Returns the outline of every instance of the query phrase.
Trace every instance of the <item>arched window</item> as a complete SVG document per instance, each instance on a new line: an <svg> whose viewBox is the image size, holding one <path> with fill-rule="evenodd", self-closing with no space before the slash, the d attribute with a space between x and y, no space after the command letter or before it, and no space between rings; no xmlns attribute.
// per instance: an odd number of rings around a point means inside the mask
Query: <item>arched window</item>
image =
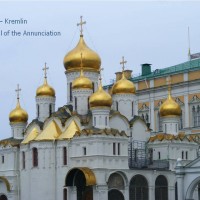
<svg viewBox="0 0 200 200"><path fill-rule="evenodd" d="M37 104L37 116L39 119L40 111L39 104Z"/></svg>
<svg viewBox="0 0 200 200"><path fill-rule="evenodd" d="M67 147L63 147L63 165L67 165Z"/></svg>
<svg viewBox="0 0 200 200"><path fill-rule="evenodd" d="M161 119L159 111L157 116L158 118L158 131L162 131L162 124Z"/></svg>
<svg viewBox="0 0 200 200"><path fill-rule="evenodd" d="M67 200L67 188L64 188L63 191L63 200Z"/></svg>
<svg viewBox="0 0 200 200"><path fill-rule="evenodd" d="M74 97L75 105L75 110L77 110L77 97Z"/></svg>
<svg viewBox="0 0 200 200"><path fill-rule="evenodd" d="M95 88L95 84L96 83L92 82L92 88L94 94Z"/></svg>
<svg viewBox="0 0 200 200"><path fill-rule="evenodd" d="M166 176L160 175L156 178L155 185L155 200L168 200L168 183L166 178L164 177Z"/></svg>
<svg viewBox="0 0 200 200"><path fill-rule="evenodd" d="M1 194L3 195L0 195L0 200L8 200L8 199L5 195Z"/></svg>
<svg viewBox="0 0 200 200"><path fill-rule="evenodd" d="M193 122L193 126L196 127L197 125L196 115L195 106L193 106L192 109L192 114Z"/></svg>
<svg viewBox="0 0 200 200"><path fill-rule="evenodd" d="M134 114L134 102L132 102L132 117Z"/></svg>
<svg viewBox="0 0 200 200"><path fill-rule="evenodd" d="M129 191L129 200L148 200L149 196L148 191L149 191L148 189L148 185L147 181L145 177L141 175L137 175L133 177L130 182Z"/></svg>
<svg viewBox="0 0 200 200"><path fill-rule="evenodd" d="M25 169L25 152L23 150L22 155L22 169Z"/></svg>
<svg viewBox="0 0 200 200"><path fill-rule="evenodd" d="M123 178L120 174L116 173L112 173L114 174L111 174L108 180L108 189L112 189L114 188L120 190L124 190L125 185L124 182Z"/></svg>
<svg viewBox="0 0 200 200"><path fill-rule="evenodd" d="M96 117L94 117L94 126L96 126Z"/></svg>
<svg viewBox="0 0 200 200"><path fill-rule="evenodd" d="M50 103L49 108L49 118L51 116L52 112L52 105Z"/></svg>
<svg viewBox="0 0 200 200"><path fill-rule="evenodd" d="M183 113L181 109L180 122L179 129L182 129L183 127Z"/></svg>
<svg viewBox="0 0 200 200"><path fill-rule="evenodd" d="M105 124L107 127L107 117L105 117Z"/></svg>
<svg viewBox="0 0 200 200"><path fill-rule="evenodd" d="M184 159L184 151L182 151L182 159Z"/></svg>
<svg viewBox="0 0 200 200"><path fill-rule="evenodd" d="M72 101L72 82L70 82L70 89L69 87L70 93L70 101Z"/></svg>
<svg viewBox="0 0 200 200"><path fill-rule="evenodd" d="M34 147L32 150L32 154L33 158L32 161L33 159L33 167L37 167L38 165L38 152L37 148Z"/></svg>
<svg viewBox="0 0 200 200"><path fill-rule="evenodd" d="M116 111L118 111L118 102L116 100Z"/></svg>

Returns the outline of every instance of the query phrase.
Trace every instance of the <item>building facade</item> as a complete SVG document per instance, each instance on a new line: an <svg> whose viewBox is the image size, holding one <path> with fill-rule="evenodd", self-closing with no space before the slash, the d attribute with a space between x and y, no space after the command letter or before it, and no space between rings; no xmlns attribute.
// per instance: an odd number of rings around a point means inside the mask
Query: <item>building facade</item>
<svg viewBox="0 0 200 200"><path fill-rule="evenodd" d="M56 98L56 92L47 82L47 66L44 67L44 82L36 91L36 117L28 124L28 113L20 106L19 87L17 89L17 104L15 109L10 113L9 118L11 129L11 137L0 141L0 200L34 200L39 198L45 200L150 200L167 200L200 199L200 192L199 183L200 179L199 144L200 122L200 59L192 60L182 64L152 72L149 64L142 64L142 76L131 78L131 70L124 70L126 61L122 58L122 72L116 72L116 82L112 85L102 87L101 68L101 60L98 54L89 48L84 40L82 29L83 23L81 19L81 30L80 39L76 47L66 54L64 58L64 64L67 81L66 85L67 91L67 104L55 110Z"/></svg>

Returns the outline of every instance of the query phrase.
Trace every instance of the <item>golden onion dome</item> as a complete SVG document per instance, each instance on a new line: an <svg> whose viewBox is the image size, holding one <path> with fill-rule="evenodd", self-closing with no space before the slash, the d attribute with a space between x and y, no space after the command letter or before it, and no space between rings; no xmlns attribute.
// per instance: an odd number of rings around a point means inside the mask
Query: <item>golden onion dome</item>
<svg viewBox="0 0 200 200"><path fill-rule="evenodd" d="M74 71L79 71L80 69L80 53L82 52L84 53L83 68L84 70L89 71L94 71L99 72L99 71L101 64L101 60L98 54L89 48L86 44L83 38L83 35L80 35L80 39L76 47L67 54L66 55L64 58L64 66L67 72Z"/></svg>
<svg viewBox="0 0 200 200"><path fill-rule="evenodd" d="M48 96L55 97L55 90L47 83L47 79L45 77L43 85L38 88L36 92L36 96Z"/></svg>
<svg viewBox="0 0 200 200"><path fill-rule="evenodd" d="M75 79L72 83L72 89L92 89L93 87L92 83L90 79L84 76L83 72L81 69L80 75L79 77Z"/></svg>
<svg viewBox="0 0 200 200"><path fill-rule="evenodd" d="M159 112L160 112L160 116L163 117L170 116L168 117L173 116L180 116L181 114L181 108L179 104L178 104L172 99L170 91L169 92L168 97L165 101L161 106Z"/></svg>
<svg viewBox="0 0 200 200"><path fill-rule="evenodd" d="M21 123L19 122L26 123L28 120L28 116L27 112L23 109L21 108L20 103L18 98L17 104L15 109L11 111L9 115L9 119L10 123Z"/></svg>
<svg viewBox="0 0 200 200"><path fill-rule="evenodd" d="M126 79L125 74L124 76L124 71L122 74L122 78L113 85L112 90L112 94L135 94L136 90L134 83Z"/></svg>
<svg viewBox="0 0 200 200"><path fill-rule="evenodd" d="M111 107L112 103L112 99L110 95L111 94L109 94L103 90L101 82L100 83L100 84L97 91L90 96L89 102L90 108L99 107Z"/></svg>

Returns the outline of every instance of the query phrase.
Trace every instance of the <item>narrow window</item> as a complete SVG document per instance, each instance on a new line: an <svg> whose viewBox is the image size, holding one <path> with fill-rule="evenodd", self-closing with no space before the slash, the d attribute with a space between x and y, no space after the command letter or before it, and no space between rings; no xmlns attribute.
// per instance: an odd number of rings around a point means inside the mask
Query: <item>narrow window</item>
<svg viewBox="0 0 200 200"><path fill-rule="evenodd" d="M162 153L158 152L158 157L159 161L161 158L161 154Z"/></svg>
<svg viewBox="0 0 200 200"><path fill-rule="evenodd" d="M96 117L94 117L94 126L96 126Z"/></svg>
<svg viewBox="0 0 200 200"><path fill-rule="evenodd" d="M63 165L67 165L67 148L65 147L63 147Z"/></svg>
<svg viewBox="0 0 200 200"><path fill-rule="evenodd" d="M72 101L72 83L70 83L70 89L69 87L70 91L70 101Z"/></svg>
<svg viewBox="0 0 200 200"><path fill-rule="evenodd" d="M105 117L105 124L107 127L107 117Z"/></svg>
<svg viewBox="0 0 200 200"><path fill-rule="evenodd" d="M4 163L5 159L4 161L4 156L2 156L2 163Z"/></svg>
<svg viewBox="0 0 200 200"><path fill-rule="evenodd" d="M93 81L92 84L92 88L94 94L95 89L95 85Z"/></svg>
<svg viewBox="0 0 200 200"><path fill-rule="evenodd" d="M86 147L83 147L83 155L86 155L87 151L86 153Z"/></svg>
<svg viewBox="0 0 200 200"><path fill-rule="evenodd" d="M74 97L75 105L75 110L77 110L77 97Z"/></svg>
<svg viewBox="0 0 200 200"><path fill-rule="evenodd" d="M38 152L37 148L33 148L32 150L33 160L33 167L37 167L38 165Z"/></svg>
<svg viewBox="0 0 200 200"><path fill-rule="evenodd" d="M51 116L52 112L52 105L50 103L49 108L49 118Z"/></svg>
<svg viewBox="0 0 200 200"><path fill-rule="evenodd" d="M186 161L188 158L188 151L186 151L185 153Z"/></svg>
<svg viewBox="0 0 200 200"><path fill-rule="evenodd" d="M88 96L87 103L88 109L88 111L90 107L89 104L89 98Z"/></svg>
<svg viewBox="0 0 200 200"><path fill-rule="evenodd" d="M63 200L67 200L67 188L64 188L63 193Z"/></svg>
<svg viewBox="0 0 200 200"><path fill-rule="evenodd" d="M40 112L39 105L37 103L37 116L39 119Z"/></svg>
<svg viewBox="0 0 200 200"><path fill-rule="evenodd" d="M132 102L132 117L134 115L133 110L134 112L134 102Z"/></svg>
<svg viewBox="0 0 200 200"><path fill-rule="evenodd" d="M147 115L146 113L145 120L147 124L149 120L149 118L148 113Z"/></svg>
<svg viewBox="0 0 200 200"><path fill-rule="evenodd" d="M116 100L116 111L118 111L118 102Z"/></svg>
<svg viewBox="0 0 200 200"><path fill-rule="evenodd" d="M25 152L22 152L22 169L25 169Z"/></svg>
<svg viewBox="0 0 200 200"><path fill-rule="evenodd" d="M184 159L184 151L182 151L182 159Z"/></svg>
<svg viewBox="0 0 200 200"><path fill-rule="evenodd" d="M117 144L113 143L113 155L116 155L116 145Z"/></svg>
<svg viewBox="0 0 200 200"><path fill-rule="evenodd" d="M118 155L120 155L120 143L118 143Z"/></svg>

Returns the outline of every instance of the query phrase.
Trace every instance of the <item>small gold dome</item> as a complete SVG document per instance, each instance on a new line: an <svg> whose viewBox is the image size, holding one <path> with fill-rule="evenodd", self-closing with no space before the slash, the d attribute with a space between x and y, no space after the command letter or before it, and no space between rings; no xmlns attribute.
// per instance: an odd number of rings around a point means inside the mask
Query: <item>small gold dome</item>
<svg viewBox="0 0 200 200"><path fill-rule="evenodd" d="M94 71L99 72L100 67L101 63L101 60L98 54L89 48L86 44L83 38L83 34L82 36L81 34L80 39L76 47L67 54L64 58L64 66L67 72L72 71L79 71L81 62L80 59L80 53L82 52L84 53L83 68L84 70L89 71Z"/></svg>
<svg viewBox="0 0 200 200"><path fill-rule="evenodd" d="M111 107L112 103L112 99L110 95L106 92L103 89L101 84L101 82L97 91L91 95L89 100L90 108L99 107Z"/></svg>
<svg viewBox="0 0 200 200"><path fill-rule="evenodd" d="M72 84L72 89L92 89L93 87L92 83L90 79L84 76L82 69L80 75L80 76L73 81Z"/></svg>
<svg viewBox="0 0 200 200"><path fill-rule="evenodd" d="M172 98L170 92L169 93L168 97L165 101L161 106L159 112L160 112L160 116L162 117L171 116L180 116L181 114L181 110L180 105L175 102Z"/></svg>
<svg viewBox="0 0 200 200"><path fill-rule="evenodd" d="M36 92L36 96L48 96L55 97L55 90L49 85L48 85L46 77L44 80L44 84L38 88Z"/></svg>
<svg viewBox="0 0 200 200"><path fill-rule="evenodd" d="M9 115L9 119L10 123L19 123L21 122L26 123L28 120L28 116L27 112L23 109L22 109L20 105L19 100L18 101L15 109L11 111Z"/></svg>
<svg viewBox="0 0 200 200"><path fill-rule="evenodd" d="M125 78L124 73L122 73L122 78L113 85L112 90L112 94L135 94L136 90L134 83L130 81Z"/></svg>

